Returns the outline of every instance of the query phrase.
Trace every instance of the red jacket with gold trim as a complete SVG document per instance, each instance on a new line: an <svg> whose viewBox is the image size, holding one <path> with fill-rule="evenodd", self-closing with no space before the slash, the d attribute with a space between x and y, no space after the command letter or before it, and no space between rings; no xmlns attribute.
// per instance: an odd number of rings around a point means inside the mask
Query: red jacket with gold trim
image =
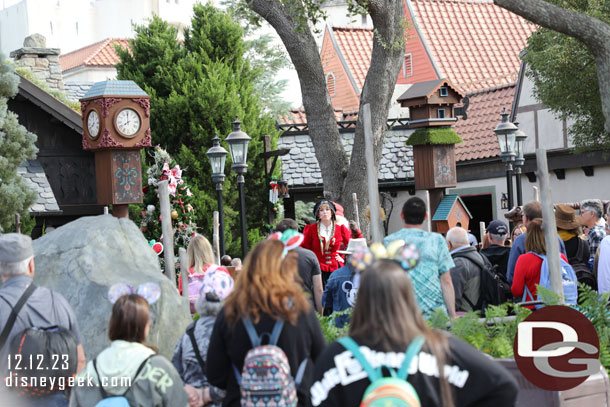
<svg viewBox="0 0 610 407"><path fill-rule="evenodd" d="M335 231L334 235L327 244L326 239L318 236L318 222L310 225L306 225L303 232L304 238L301 246L314 252L316 255L320 264L321 271L326 272L331 272L343 266L343 262L338 262L336 258L337 250L344 250L347 246L352 234L349 228L342 225L335 225Z"/></svg>

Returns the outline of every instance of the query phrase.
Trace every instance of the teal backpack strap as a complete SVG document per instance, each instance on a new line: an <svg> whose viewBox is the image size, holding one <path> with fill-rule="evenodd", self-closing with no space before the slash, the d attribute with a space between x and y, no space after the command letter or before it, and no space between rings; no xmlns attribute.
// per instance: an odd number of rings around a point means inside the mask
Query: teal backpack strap
<svg viewBox="0 0 610 407"><path fill-rule="evenodd" d="M371 382L372 382L381 378L381 374L373 368L366 359L364 355L360 352L358 344L350 337L343 337L338 340L338 342L353 354L356 359L360 364L367 374Z"/></svg>
<svg viewBox="0 0 610 407"><path fill-rule="evenodd" d="M413 358L418 354L425 341L425 336L419 335L412 340L410 344L405 353L405 357L397 376L399 379L406 380L408 374L408 370Z"/></svg>

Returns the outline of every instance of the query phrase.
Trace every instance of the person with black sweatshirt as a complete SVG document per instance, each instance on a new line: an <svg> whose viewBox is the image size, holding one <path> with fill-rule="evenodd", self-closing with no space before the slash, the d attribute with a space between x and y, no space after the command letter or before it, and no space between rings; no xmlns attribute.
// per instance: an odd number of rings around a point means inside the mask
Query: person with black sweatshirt
<svg viewBox="0 0 610 407"><path fill-rule="evenodd" d="M290 252L284 257L284 244L278 240L266 240L256 245L246 258L243 268L236 280L234 290L226 300L225 305L218 315L211 337L207 355L206 376L211 384L227 391L222 406L240 406L241 394L235 371L241 372L246 355L253 347L243 322L244 316L250 319L258 335L272 332L276 321L281 320L285 321L276 345L286 354L293 379L297 374L300 366L306 359L304 377L297 388L298 406L311 406L309 391L312 382L313 364L325 347L326 343L314 311L296 278L297 273L295 253Z"/></svg>
<svg viewBox="0 0 610 407"><path fill-rule="evenodd" d="M505 407L514 406L518 390L517 382L510 372L492 359L461 340L442 332L430 329L419 311L410 279L404 269L394 260L384 259L377 261L365 269L361 277L357 300L350 324L349 336L373 369L384 366L383 371L388 376L387 368L398 371L404 361L405 353L411 342L424 342L409 364L407 380L413 387L419 398L421 406L432 407L473 407L482 406ZM311 394L312 406L358 407L361 403L366 388L372 383L359 360L338 341L328 346L316 363Z"/></svg>

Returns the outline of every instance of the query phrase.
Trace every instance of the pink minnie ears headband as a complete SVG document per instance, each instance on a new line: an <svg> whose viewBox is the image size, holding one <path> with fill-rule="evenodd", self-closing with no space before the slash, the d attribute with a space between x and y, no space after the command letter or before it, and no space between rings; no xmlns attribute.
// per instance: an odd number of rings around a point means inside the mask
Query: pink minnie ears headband
<svg viewBox="0 0 610 407"><path fill-rule="evenodd" d="M158 284L149 282L150 283L144 283L140 285L135 289L130 285L126 283L117 283L111 286L108 292L108 299L113 305L122 295L136 294L144 298L149 304L149 305L155 303L160 298L161 290Z"/></svg>
<svg viewBox="0 0 610 407"><path fill-rule="evenodd" d="M400 264L405 271L409 271L416 267L420 260L420 253L416 245L412 244L408 244L403 240L395 240L386 247L379 243L373 243L370 248L360 247L355 250L349 257L349 262L352 267L359 272L363 271L376 260L383 259L388 259L393 260Z"/></svg>
<svg viewBox="0 0 610 407"><path fill-rule="evenodd" d="M279 240L285 245L282 257L283 259L287 254L287 252L297 247L302 243L304 239L304 235L293 229L288 229L283 232L276 232L270 235L267 239L275 240Z"/></svg>

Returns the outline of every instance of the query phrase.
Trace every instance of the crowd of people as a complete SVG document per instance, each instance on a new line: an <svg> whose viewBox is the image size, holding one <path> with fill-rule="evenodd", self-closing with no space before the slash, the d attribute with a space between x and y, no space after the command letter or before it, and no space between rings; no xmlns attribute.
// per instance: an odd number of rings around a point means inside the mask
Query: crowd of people
<svg viewBox="0 0 610 407"><path fill-rule="evenodd" d="M424 406L513 406L519 389L514 376L492 359L446 332L430 329L425 319L439 307L453 319L468 311L483 311L492 297L486 291L485 272L501 276L504 300L535 301L546 251L541 204L535 201L524 204L521 222L511 230L503 220L490 221L479 246L460 225L452 228L444 235L423 230L428 208L417 196L406 200L401 213L403 228L383 239L384 249L369 248L355 224L339 218L336 204L325 199L315 205L316 222L305 227L301 236L297 222L287 218L276 224L276 236L258 243L240 265L229 258L216 265L208 239L195 235L187 249L189 272L188 282L189 299L195 319L177 342L170 362L147 339L151 322L149 305L158 298L144 290L115 293L108 331L110 345L87 363L75 312L59 293L33 284L35 266L31 238L17 234L0 235L0 272L3 284L0 290L0 367L4 378L17 377L15 354L21 360L42 351L69 355L64 377L90 378L89 384L65 389L56 385L28 388L0 385L0 397L14 395L26 406L93 406L109 399L124 399L130 406L212 406L275 405L281 401L290 406L357 406L383 396L376 385L385 375L393 377L392 389ZM579 215L570 205L556 205L555 213L561 258L577 270L578 277L601 293L610 291L610 230L600 201L582 202ZM349 336L327 345L317 316L350 309L354 311L333 319L338 328L349 322ZM118 379L132 378L127 384Z"/></svg>

